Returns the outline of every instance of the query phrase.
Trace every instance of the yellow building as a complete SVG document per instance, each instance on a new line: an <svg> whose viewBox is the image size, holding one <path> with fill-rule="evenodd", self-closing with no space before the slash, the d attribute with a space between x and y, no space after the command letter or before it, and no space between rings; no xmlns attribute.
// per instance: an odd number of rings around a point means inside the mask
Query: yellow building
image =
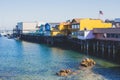
<svg viewBox="0 0 120 80"><path fill-rule="evenodd" d="M51 36L56 36L60 34L59 30L52 30L51 32Z"/></svg>
<svg viewBox="0 0 120 80"><path fill-rule="evenodd" d="M72 23L72 29L86 30L93 30L93 28L111 28L112 26L112 24L110 23L106 23L99 19L83 18L84 19L80 18L78 19L73 19L71 25Z"/></svg>
<svg viewBox="0 0 120 80"><path fill-rule="evenodd" d="M61 22L59 26L58 25L58 29L61 31L64 30L68 28L69 22Z"/></svg>
<svg viewBox="0 0 120 80"><path fill-rule="evenodd" d="M110 23L106 23L99 19L83 18L75 18L77 19L73 19L71 23L72 37L76 37L80 34L82 33L79 31L83 31L81 32L85 31L89 31L94 29L92 28L111 28L112 26L112 24ZM82 34L82 35L83 35L84 34Z"/></svg>
<svg viewBox="0 0 120 80"><path fill-rule="evenodd" d="M71 27L70 22L64 22L60 23L60 25L58 27L59 30L62 35L66 36L70 34L71 34L70 27Z"/></svg>
<svg viewBox="0 0 120 80"><path fill-rule="evenodd" d="M56 36L60 34L60 32L58 28L59 27L53 27L55 28L51 28L51 36Z"/></svg>
<svg viewBox="0 0 120 80"><path fill-rule="evenodd" d="M62 22L57 26L59 27L51 29L51 35L53 36L57 36L61 35L66 36L70 34L71 34L70 28L71 30L70 25L71 27L70 22Z"/></svg>
<svg viewBox="0 0 120 80"><path fill-rule="evenodd" d="M79 35L83 35L83 30L84 31L86 31L87 29L87 35L89 32L88 31L93 30L93 28L111 28L112 26L112 24L110 23L106 23L99 19L95 19L85 18L79 18L77 19L78 18L74 19L73 18L72 22L61 22L58 26L58 27L53 29L52 31L51 29L51 35L54 36L62 35L67 36L71 34L73 38L74 37L77 37ZM81 30L82 32L82 33L80 32Z"/></svg>

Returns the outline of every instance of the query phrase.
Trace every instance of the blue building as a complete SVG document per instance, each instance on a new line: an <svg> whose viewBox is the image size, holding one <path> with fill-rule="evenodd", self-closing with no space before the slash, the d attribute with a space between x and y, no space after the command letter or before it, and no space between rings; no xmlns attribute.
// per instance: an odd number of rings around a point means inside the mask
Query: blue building
<svg viewBox="0 0 120 80"><path fill-rule="evenodd" d="M45 31L51 31L51 25L48 23L46 23L45 26Z"/></svg>
<svg viewBox="0 0 120 80"><path fill-rule="evenodd" d="M54 28L58 27L59 23L46 23L45 26L44 32L44 36L51 36L51 29Z"/></svg>

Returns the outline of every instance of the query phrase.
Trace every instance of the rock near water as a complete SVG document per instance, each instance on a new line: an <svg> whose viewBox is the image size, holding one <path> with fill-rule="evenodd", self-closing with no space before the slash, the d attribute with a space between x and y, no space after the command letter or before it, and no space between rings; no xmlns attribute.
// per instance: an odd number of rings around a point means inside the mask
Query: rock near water
<svg viewBox="0 0 120 80"><path fill-rule="evenodd" d="M82 67L87 67L91 67L97 63L92 59L90 58L85 58L85 60L84 58L80 64ZM58 76L67 76L72 74L75 75L81 72L75 72L77 71L73 72L72 70L68 69L63 69L56 73ZM81 69L84 70L83 68Z"/></svg>
<svg viewBox="0 0 120 80"><path fill-rule="evenodd" d="M81 66L86 67L90 67L95 65L96 63L93 59L89 58L85 58L85 60L84 58L80 64Z"/></svg>
<svg viewBox="0 0 120 80"><path fill-rule="evenodd" d="M67 70L63 69L61 70L57 73L55 73L59 76L67 76L73 73L72 72L70 69L65 69Z"/></svg>

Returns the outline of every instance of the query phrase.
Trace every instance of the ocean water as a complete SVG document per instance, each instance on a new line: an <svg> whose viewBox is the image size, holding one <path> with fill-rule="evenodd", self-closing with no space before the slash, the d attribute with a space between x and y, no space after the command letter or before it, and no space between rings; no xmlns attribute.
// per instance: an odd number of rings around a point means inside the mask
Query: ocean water
<svg viewBox="0 0 120 80"><path fill-rule="evenodd" d="M97 58L89 56L89 57L93 58L96 62L97 63L92 69L82 70L79 69L80 63L80 62L86 55L81 53L70 50L63 49L56 47L51 47L47 45L35 43L31 43L29 42L11 39L8 39L4 37L0 37L0 80L120 80L120 66L114 63ZM80 73L75 75L70 75L66 77L61 77L56 75L56 71L57 72L62 69L70 69L74 71L78 71Z"/></svg>

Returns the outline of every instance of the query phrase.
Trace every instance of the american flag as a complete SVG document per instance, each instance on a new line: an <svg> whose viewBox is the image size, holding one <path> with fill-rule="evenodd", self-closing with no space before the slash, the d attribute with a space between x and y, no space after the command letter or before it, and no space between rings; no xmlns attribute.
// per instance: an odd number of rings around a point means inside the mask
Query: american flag
<svg viewBox="0 0 120 80"><path fill-rule="evenodd" d="M100 9L99 14L102 15L103 15L103 13Z"/></svg>

